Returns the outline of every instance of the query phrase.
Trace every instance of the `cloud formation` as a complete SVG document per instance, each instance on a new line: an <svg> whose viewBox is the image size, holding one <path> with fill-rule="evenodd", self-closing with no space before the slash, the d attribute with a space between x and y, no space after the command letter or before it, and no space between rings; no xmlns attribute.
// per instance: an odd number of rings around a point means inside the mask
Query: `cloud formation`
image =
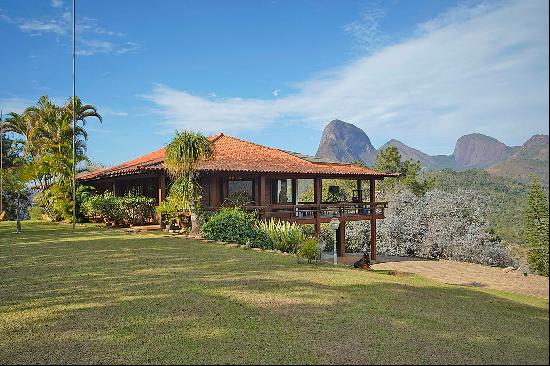
<svg viewBox="0 0 550 366"><path fill-rule="evenodd" d="M63 5L63 1L61 0L51 0L50 3L51 6L55 8L61 8Z"/></svg>
<svg viewBox="0 0 550 366"><path fill-rule="evenodd" d="M368 53L371 53L380 48L388 42L387 38L380 29L379 22L385 15L384 10L376 6L372 5L364 10L361 15L359 20L347 24L343 27L344 31L353 35L356 39L362 49Z"/></svg>
<svg viewBox="0 0 550 366"><path fill-rule="evenodd" d="M380 49L336 70L331 70L321 77L299 83L297 93L272 100L229 98L208 98L164 85L156 85L145 98L155 104L155 111L163 116L165 124L175 129L187 128L212 133L223 131L235 133L244 130L264 128L279 120L291 121L321 129L330 119L337 118L351 122L364 129L380 145L389 138L398 138L411 145L423 148L432 153L446 153L460 134L475 132L490 134L508 143L520 143L532 134L548 131L548 3L544 1L511 1L477 5L472 7L461 6L418 26L416 33L409 39Z"/></svg>
<svg viewBox="0 0 550 366"><path fill-rule="evenodd" d="M138 44L134 42L120 40L121 37L125 37L124 33L106 29L100 26L98 20L90 17L79 17L77 20L77 54L84 56L90 56L98 54L108 54L119 55L139 50ZM63 1L58 0L54 0L49 4L54 8L58 8L58 14L52 15L45 15L39 18L14 18L6 14L0 13L0 20L17 26L21 31L35 36L48 34L52 34L61 37L70 37L72 33L72 13L70 8L64 8Z"/></svg>

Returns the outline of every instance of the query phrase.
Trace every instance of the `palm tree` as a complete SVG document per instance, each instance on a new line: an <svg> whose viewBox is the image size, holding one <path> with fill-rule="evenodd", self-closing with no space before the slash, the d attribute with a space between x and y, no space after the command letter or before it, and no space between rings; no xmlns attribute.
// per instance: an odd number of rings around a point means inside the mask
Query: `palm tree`
<svg viewBox="0 0 550 366"><path fill-rule="evenodd" d="M84 127L87 118L92 117L96 118L101 122L101 117L94 106L82 103L79 98L75 98L75 115L77 123L73 131L72 121L73 111L73 99L69 98L63 106L59 106L46 96L42 96L36 105L29 107L21 114L10 113L3 128L22 137L23 141L23 154L22 159L32 172L34 184L39 190L37 202L46 197L52 196L51 202L64 201L70 202L70 195L73 159L72 154L72 145L73 133L75 137L75 161L77 165L86 160L86 143L88 136ZM53 205L45 204L46 211Z"/></svg>
<svg viewBox="0 0 550 366"><path fill-rule="evenodd" d="M176 136L168 145L166 149L164 163L169 173L174 180L170 191L177 190L180 196L186 203L189 208L191 219L191 235L198 235L200 232L200 224L197 213L198 205L200 205L200 188L198 181L197 167L200 162L209 159L213 156L213 146L211 141L206 137L198 133L194 133L189 131L176 132Z"/></svg>

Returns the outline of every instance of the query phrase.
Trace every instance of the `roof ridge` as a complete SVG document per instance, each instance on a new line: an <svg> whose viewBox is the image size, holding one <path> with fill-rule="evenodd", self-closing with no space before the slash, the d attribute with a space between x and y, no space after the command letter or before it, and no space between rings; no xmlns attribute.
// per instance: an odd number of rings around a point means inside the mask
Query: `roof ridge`
<svg viewBox="0 0 550 366"><path fill-rule="evenodd" d="M270 150L275 150L283 153L293 158L296 158L301 160L309 164L313 164L313 165L317 164L301 157L294 155L289 151L284 150L279 148L262 145L258 143L241 139L233 136L225 135L223 133L220 135L236 140L253 145Z"/></svg>

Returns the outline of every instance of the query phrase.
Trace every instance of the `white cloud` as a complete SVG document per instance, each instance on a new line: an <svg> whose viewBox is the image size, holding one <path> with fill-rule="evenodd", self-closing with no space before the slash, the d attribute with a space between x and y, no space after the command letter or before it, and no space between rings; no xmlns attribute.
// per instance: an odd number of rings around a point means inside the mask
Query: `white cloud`
<svg viewBox="0 0 550 366"><path fill-rule="evenodd" d="M61 0L51 0L50 3L51 6L55 8L61 8L63 5L63 1Z"/></svg>
<svg viewBox="0 0 550 366"><path fill-rule="evenodd" d="M21 31L35 34L50 33L61 34L65 34L67 29L66 25L56 20L47 20L45 21L33 19L23 20L18 25Z"/></svg>
<svg viewBox="0 0 550 366"><path fill-rule="evenodd" d="M344 26L344 31L353 35L357 40L360 46L367 52L372 52L380 48L387 42L387 38L380 29L379 22L385 15L384 10L371 4L367 9L362 12L360 20L349 23Z"/></svg>
<svg viewBox="0 0 550 366"><path fill-rule="evenodd" d="M80 43L77 47L77 54L81 56L90 56L98 54L114 54L118 55L127 53L135 51L139 49L138 45L132 42L128 42L121 44L117 44L110 41L105 40L93 39L89 40L80 38Z"/></svg>
<svg viewBox="0 0 550 366"><path fill-rule="evenodd" d="M107 116L118 117L126 117L129 115L128 112L117 110L115 110L109 107L97 107L99 114L103 117Z"/></svg>
<svg viewBox="0 0 550 366"><path fill-rule="evenodd" d="M273 96L278 97L280 93L280 89L275 89L277 90L273 90L272 93Z"/></svg>
<svg viewBox="0 0 550 366"><path fill-rule="evenodd" d="M89 17L79 17L77 20L76 32L77 30L77 53L82 56L89 56L99 54L104 54L121 55L139 50L139 44L129 41L124 42L119 39L126 36L123 33L106 29L100 26L97 20ZM68 37L72 36L72 13L69 11L64 11L56 15L45 15L39 19L29 18L13 18L8 15L0 13L0 20L18 27L21 31L34 35L53 34ZM64 2L60 1L51 3L52 7L61 8Z"/></svg>
<svg viewBox="0 0 550 366"><path fill-rule="evenodd" d="M157 85L145 98L156 105L156 111L163 115L166 123L176 129L190 128L208 133L227 132L264 128L275 121L285 119L320 128L333 117L354 123L365 130L377 144L383 144L387 138L397 138L433 153L448 153L440 150L442 146L452 147L458 136L475 131L490 134L508 143L520 143L534 133L548 131L548 3L544 1L514 1L457 9L418 27L418 31L413 38L386 47L315 79L299 83L297 93L273 100L231 98L212 100L167 86Z"/></svg>

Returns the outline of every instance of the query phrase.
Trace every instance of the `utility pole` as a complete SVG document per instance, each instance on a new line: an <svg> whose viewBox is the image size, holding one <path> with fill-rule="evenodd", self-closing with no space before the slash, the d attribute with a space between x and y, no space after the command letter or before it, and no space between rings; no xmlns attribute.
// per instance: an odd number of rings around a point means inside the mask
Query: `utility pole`
<svg viewBox="0 0 550 366"><path fill-rule="evenodd" d="M73 119L72 124L73 131L72 138L72 158L73 162L72 169L72 197L73 201L72 230L75 231L76 213L76 110L75 112L76 104L76 88L75 84L76 62L76 0L73 0L73 41L72 64L72 82L73 80L72 103L73 108L72 115Z"/></svg>
<svg viewBox="0 0 550 366"><path fill-rule="evenodd" d="M3 168L3 116L3 112L0 108L0 215L2 214L3 210L3 173L4 175Z"/></svg>

